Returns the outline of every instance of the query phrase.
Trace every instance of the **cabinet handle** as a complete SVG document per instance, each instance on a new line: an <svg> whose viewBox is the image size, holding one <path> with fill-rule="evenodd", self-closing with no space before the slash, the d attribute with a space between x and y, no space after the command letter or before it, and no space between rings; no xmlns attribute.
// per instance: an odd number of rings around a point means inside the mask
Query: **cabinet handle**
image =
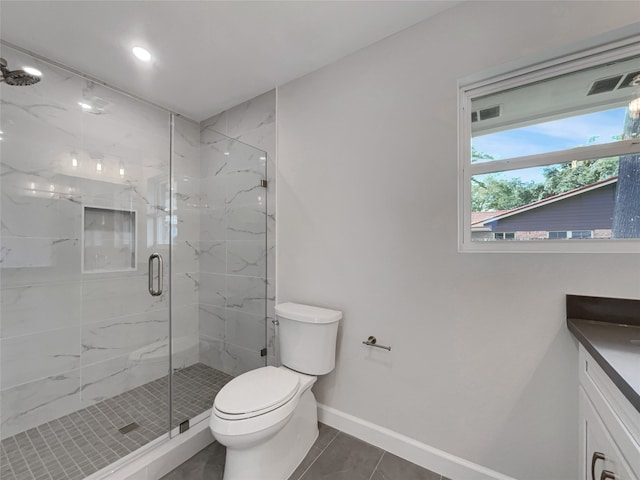
<svg viewBox="0 0 640 480"><path fill-rule="evenodd" d="M614 473L610 471L606 470L603 470L601 474L600 480L607 480L607 479L611 480L615 480L616 477Z"/></svg>
<svg viewBox="0 0 640 480"><path fill-rule="evenodd" d="M592 480L596 480L595 475L595 470L596 462L599 460L603 460L605 459L605 455L603 453L599 452L594 452L592 456L591 467L591 476ZM604 470L602 473L604 474Z"/></svg>

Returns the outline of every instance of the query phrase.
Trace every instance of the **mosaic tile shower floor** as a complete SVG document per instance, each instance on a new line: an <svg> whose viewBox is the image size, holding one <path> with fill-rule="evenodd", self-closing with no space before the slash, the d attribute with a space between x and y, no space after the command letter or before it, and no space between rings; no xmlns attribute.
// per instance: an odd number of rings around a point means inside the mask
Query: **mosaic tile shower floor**
<svg viewBox="0 0 640 480"><path fill-rule="evenodd" d="M168 413L168 377L163 377L114 397L2 440L0 448L0 479L7 480L80 480L134 451L167 432ZM233 377L202 364L196 364L175 372L173 382L174 427L183 421L192 418L210 408L217 393ZM139 425L124 435L119 429L134 422Z"/></svg>

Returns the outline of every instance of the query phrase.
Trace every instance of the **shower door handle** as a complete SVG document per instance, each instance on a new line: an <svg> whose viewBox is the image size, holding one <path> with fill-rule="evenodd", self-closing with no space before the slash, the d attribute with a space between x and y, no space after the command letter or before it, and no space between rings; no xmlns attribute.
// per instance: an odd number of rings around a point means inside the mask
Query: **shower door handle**
<svg viewBox="0 0 640 480"><path fill-rule="evenodd" d="M157 253L154 253L150 255L148 263L148 287L149 293L153 296L160 296L163 292L163 260L161 255ZM157 290L154 286L154 260L157 260L158 268L158 273Z"/></svg>

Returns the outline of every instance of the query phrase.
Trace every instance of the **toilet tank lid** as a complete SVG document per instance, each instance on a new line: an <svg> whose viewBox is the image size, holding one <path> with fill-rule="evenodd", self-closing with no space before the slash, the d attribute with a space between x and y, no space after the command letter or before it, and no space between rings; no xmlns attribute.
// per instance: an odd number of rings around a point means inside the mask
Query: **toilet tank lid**
<svg viewBox="0 0 640 480"><path fill-rule="evenodd" d="M342 312L340 311L289 302L276 305L275 310L277 316L292 320L308 323L325 324L338 322L342 317Z"/></svg>

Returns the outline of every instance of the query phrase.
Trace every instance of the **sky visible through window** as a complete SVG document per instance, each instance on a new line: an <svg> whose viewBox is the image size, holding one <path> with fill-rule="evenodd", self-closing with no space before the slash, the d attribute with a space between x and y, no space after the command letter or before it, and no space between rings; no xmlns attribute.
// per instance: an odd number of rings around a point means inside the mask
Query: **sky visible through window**
<svg viewBox="0 0 640 480"><path fill-rule="evenodd" d="M499 132L476 136L472 138L472 144L474 149L479 152L490 155L497 160L564 150L581 146L607 143L618 140L623 132L626 112L626 107L614 109L557 120ZM526 182L531 181L544 182L543 167L537 167L507 172L493 174L498 178L510 179L516 177Z"/></svg>

